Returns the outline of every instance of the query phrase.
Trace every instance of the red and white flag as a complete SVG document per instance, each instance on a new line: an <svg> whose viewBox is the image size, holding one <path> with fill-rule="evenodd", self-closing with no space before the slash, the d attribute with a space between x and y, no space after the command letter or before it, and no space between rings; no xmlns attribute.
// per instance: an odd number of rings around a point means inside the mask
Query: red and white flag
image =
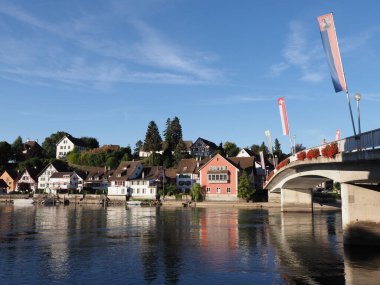
<svg viewBox="0 0 380 285"><path fill-rule="evenodd" d="M340 140L340 130L338 130L340 129L336 130L336 135L335 140Z"/></svg>
<svg viewBox="0 0 380 285"><path fill-rule="evenodd" d="M283 131L283 135L287 136L288 134L289 136L289 130L288 119L287 115L285 102L284 97L280 97L279 99L278 97L278 103L281 119L282 127Z"/></svg>

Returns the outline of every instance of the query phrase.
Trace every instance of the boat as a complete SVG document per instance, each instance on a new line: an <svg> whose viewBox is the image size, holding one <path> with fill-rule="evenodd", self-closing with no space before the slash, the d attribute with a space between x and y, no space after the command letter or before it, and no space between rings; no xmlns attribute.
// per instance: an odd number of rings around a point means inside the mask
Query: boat
<svg viewBox="0 0 380 285"><path fill-rule="evenodd" d="M137 206L141 205L141 201L127 201L127 205L130 206Z"/></svg>
<svg viewBox="0 0 380 285"><path fill-rule="evenodd" d="M23 199L15 199L13 200L13 204L17 206L30 206L34 204L36 202L31 198L25 198Z"/></svg>

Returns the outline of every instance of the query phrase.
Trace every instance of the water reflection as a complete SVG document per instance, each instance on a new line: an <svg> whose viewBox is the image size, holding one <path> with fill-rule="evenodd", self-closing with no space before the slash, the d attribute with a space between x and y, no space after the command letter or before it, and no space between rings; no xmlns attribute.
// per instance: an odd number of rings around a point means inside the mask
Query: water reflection
<svg viewBox="0 0 380 285"><path fill-rule="evenodd" d="M100 283L109 282L139 284L149 283L194 284L256 283L266 284L375 284L380 277L380 251L363 251L343 250L340 212L310 214L284 213L274 210L253 210L230 208L173 208L113 207L103 208L99 206L39 207L18 208L0 205L0 272L5 273L0 276L0 284L41 283L57 282L62 283Z"/></svg>

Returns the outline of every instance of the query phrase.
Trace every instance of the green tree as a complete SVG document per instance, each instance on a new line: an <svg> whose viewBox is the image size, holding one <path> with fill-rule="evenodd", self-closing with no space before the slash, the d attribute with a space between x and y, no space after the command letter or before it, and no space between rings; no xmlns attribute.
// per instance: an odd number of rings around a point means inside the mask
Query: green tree
<svg viewBox="0 0 380 285"><path fill-rule="evenodd" d="M224 147L223 149L223 144L221 141L217 148L215 152L214 151L214 155L219 154L223 156L226 156L226 153Z"/></svg>
<svg viewBox="0 0 380 285"><path fill-rule="evenodd" d="M161 154L157 153L152 153L148 158L148 164L154 166L158 166L162 165L162 158Z"/></svg>
<svg viewBox="0 0 380 285"><path fill-rule="evenodd" d="M90 149L95 148L99 148L99 143L97 139L92 137L81 137L80 140L84 143L86 147Z"/></svg>
<svg viewBox="0 0 380 285"><path fill-rule="evenodd" d="M235 143L227 141L226 141L223 146L227 156L230 157L234 157L238 154L240 150Z"/></svg>
<svg viewBox="0 0 380 285"><path fill-rule="evenodd" d="M260 146L256 144L253 144L250 148L253 153L253 154L258 156L260 151Z"/></svg>
<svg viewBox="0 0 380 285"><path fill-rule="evenodd" d="M162 139L159 133L158 127L154 121L151 121L148 126L143 147L145 151L160 151L162 148Z"/></svg>
<svg viewBox="0 0 380 285"><path fill-rule="evenodd" d="M164 132L165 144L165 148L167 148L173 151L176 147L179 142L182 141L183 136L182 133L182 127L180 123L180 121L178 117L174 117L171 121L170 118L167 119L166 124L166 128Z"/></svg>
<svg viewBox="0 0 380 285"><path fill-rule="evenodd" d="M297 144L296 143L295 148L296 153L302 151L306 149L306 147L305 147L301 144Z"/></svg>
<svg viewBox="0 0 380 285"><path fill-rule="evenodd" d="M13 142L11 146L12 152L12 159L17 163L22 161L24 157L22 152L23 150L23 142L21 137L19 135L14 142Z"/></svg>
<svg viewBox="0 0 380 285"><path fill-rule="evenodd" d="M263 141L259 148L259 151L263 151L264 157L268 157L267 156L269 152L269 151L264 142Z"/></svg>
<svg viewBox="0 0 380 285"><path fill-rule="evenodd" d="M238 197L244 199L248 202L252 197L255 192L255 190L250 180L249 179L246 171L243 171L242 175L239 177L238 192Z"/></svg>
<svg viewBox="0 0 380 285"><path fill-rule="evenodd" d="M162 157L163 163L164 168L169 168L173 166L174 162L174 158L171 150L167 148L163 151Z"/></svg>
<svg viewBox="0 0 380 285"><path fill-rule="evenodd" d="M191 192L192 200L197 201L202 201L202 198L201 187L200 185L196 183L196 185L195 183L191 189Z"/></svg>
<svg viewBox="0 0 380 285"><path fill-rule="evenodd" d="M182 159L190 157L189 156L188 151L187 153L187 148L185 144L182 140L180 140L176 147L174 151L174 163L176 167Z"/></svg>
<svg viewBox="0 0 380 285"><path fill-rule="evenodd" d="M112 169L116 169L119 164L119 160L115 157L113 156L109 156L106 161L106 166L108 166Z"/></svg>
<svg viewBox="0 0 380 285"><path fill-rule="evenodd" d="M0 144L0 167L3 166L5 166L12 157L12 149L11 145L7 142L5 141L1 141Z"/></svg>
<svg viewBox="0 0 380 285"><path fill-rule="evenodd" d="M138 140L135 145L135 147L133 151L133 156L134 158L138 158L139 156L139 152L142 148L144 144L141 140Z"/></svg>
<svg viewBox="0 0 380 285"><path fill-rule="evenodd" d="M42 146L46 152L47 157L51 158L55 158L56 156L56 145L63 137L67 135L67 133L66 132L58 131L58 132L51 134L49 137L45 138L44 143L43 141Z"/></svg>

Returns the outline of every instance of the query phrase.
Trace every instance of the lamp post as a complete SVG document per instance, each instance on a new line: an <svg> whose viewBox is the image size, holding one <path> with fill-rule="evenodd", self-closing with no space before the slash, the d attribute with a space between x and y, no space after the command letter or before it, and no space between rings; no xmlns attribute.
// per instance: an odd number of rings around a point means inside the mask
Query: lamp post
<svg viewBox="0 0 380 285"><path fill-rule="evenodd" d="M361 95L360 93L356 93L355 95L355 99L357 104L358 120L359 135L359 139L361 139L361 130L360 115L360 110L359 103L361 99Z"/></svg>

